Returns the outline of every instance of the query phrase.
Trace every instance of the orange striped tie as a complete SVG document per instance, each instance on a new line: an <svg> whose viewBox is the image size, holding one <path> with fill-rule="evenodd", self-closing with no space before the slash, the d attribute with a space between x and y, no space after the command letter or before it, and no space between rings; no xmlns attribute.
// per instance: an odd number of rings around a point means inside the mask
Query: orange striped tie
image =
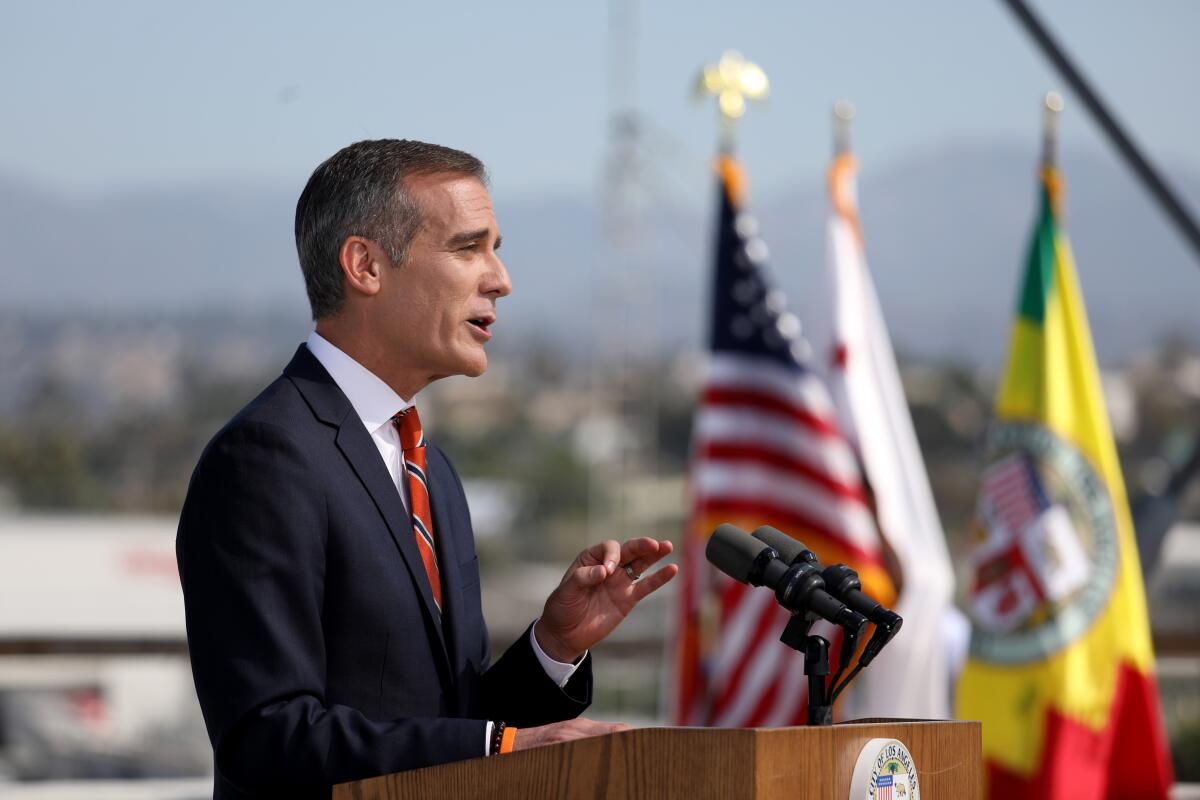
<svg viewBox="0 0 1200 800"><path fill-rule="evenodd" d="M442 606L442 591L439 568L437 563L435 543L427 482L425 443L417 410L412 407L392 417L393 422L398 430L405 464L412 522L416 543L422 559L435 602L440 613Z"/></svg>

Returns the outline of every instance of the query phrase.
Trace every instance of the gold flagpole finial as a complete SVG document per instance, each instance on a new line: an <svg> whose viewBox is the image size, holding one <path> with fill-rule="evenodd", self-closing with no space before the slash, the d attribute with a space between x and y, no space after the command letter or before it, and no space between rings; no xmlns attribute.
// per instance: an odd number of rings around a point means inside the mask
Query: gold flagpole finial
<svg viewBox="0 0 1200 800"><path fill-rule="evenodd" d="M705 65L696 83L695 93L699 97L710 95L717 97L721 128L721 150L732 151L737 120L745 114L746 100L760 101L768 96L769 88L767 76L759 66L746 60L737 51L726 51L717 62Z"/></svg>
<svg viewBox="0 0 1200 800"><path fill-rule="evenodd" d="M1056 166L1059 123L1059 116L1063 109L1063 98L1059 93L1052 91L1046 94L1044 100L1043 129L1043 166L1052 167Z"/></svg>
<svg viewBox="0 0 1200 800"><path fill-rule="evenodd" d="M833 105L833 121L834 155L839 156L850 151L850 136L852 123L856 112L855 106L850 101L840 100Z"/></svg>

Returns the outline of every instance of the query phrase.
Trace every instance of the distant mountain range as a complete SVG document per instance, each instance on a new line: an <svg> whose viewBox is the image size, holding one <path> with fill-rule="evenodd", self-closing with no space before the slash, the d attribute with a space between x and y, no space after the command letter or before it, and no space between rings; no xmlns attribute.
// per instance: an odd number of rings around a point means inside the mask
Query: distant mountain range
<svg viewBox="0 0 1200 800"><path fill-rule="evenodd" d="M293 313L302 320L306 307L291 235L296 186L254 184L147 188L73 197L0 175L0 309L28 314L153 315L202 312ZM898 350L918 356L997 364L1005 349L1016 286L1036 208L1035 164L1030 150L1002 144L954 144L863 174L859 191L869 257ZM711 231L709 207L697 201L653 207L641 218L634 247L614 249L601 235L597 200L581 194L507 200L497 191L498 210L505 237L504 255L515 280L516 292L501 304L498 342L507 331L578 346L633 337L637 349L701 345ZM1097 347L1104 362L1122 360L1172 334L1200 343L1200 265L1123 167L1111 158L1066 158L1068 220ZM751 198L771 253L772 269L803 319L821 307L816 293L824 258L825 189L823 176L812 176L775 195ZM1200 174L1174 169L1168 175L1195 213L1200 214Z"/></svg>

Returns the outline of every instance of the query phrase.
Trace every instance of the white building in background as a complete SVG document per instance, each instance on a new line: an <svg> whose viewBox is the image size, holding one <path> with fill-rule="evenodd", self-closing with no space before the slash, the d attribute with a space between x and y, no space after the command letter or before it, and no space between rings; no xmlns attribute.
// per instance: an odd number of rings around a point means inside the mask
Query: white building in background
<svg viewBox="0 0 1200 800"><path fill-rule="evenodd" d="M0 793L8 797L15 788L12 782L105 778L200 777L211 771L211 755L188 666L182 599L174 556L175 517L88 516L0 516Z"/></svg>

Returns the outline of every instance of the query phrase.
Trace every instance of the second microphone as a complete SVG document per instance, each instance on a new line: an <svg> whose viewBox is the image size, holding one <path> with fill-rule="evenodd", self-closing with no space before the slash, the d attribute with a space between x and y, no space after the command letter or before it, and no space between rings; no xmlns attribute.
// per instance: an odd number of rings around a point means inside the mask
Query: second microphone
<svg viewBox="0 0 1200 800"><path fill-rule="evenodd" d="M706 559L723 572L742 583L774 589L778 603L794 613L810 614L827 620L859 635L868 622L867 618L851 609L825 591L825 584L818 567L802 558L789 563L782 559L779 551L731 524L722 524L715 529L706 546Z"/></svg>

